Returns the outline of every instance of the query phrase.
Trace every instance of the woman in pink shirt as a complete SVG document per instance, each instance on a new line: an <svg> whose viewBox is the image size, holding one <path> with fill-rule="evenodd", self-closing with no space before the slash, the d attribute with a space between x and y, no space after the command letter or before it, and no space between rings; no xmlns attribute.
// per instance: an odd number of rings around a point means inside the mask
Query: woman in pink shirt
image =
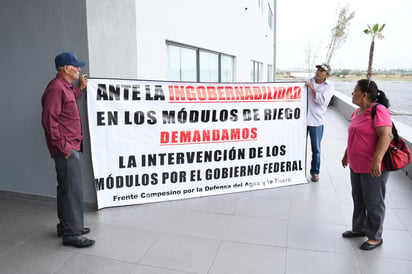
<svg viewBox="0 0 412 274"><path fill-rule="evenodd" d="M379 90L375 82L364 79L358 81L352 94L352 102L360 107L352 114L351 123L348 130L348 143L342 161L343 167L350 166L350 174L352 189L352 195L354 206L352 222L352 229L343 233L342 236L346 238L359 237L365 237L369 238L359 248L363 250L370 250L379 246L383 243L382 234L382 230L385 213L385 205L384 201L386 190L386 184L389 173L382 164L382 160L391 140L392 134L392 122L390 113L388 109L389 105L389 101L383 91ZM376 114L373 120L371 114L372 108L377 103Z"/></svg>

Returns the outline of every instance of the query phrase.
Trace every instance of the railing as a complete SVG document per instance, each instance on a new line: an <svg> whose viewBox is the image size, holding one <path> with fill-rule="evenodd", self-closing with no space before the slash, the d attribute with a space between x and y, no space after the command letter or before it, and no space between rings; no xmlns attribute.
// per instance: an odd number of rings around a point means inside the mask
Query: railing
<svg viewBox="0 0 412 274"><path fill-rule="evenodd" d="M342 114L345 119L349 121L352 114L357 107L357 106L352 103L350 97L343 94L335 90L334 96L331 103L338 111L338 112ZM412 148L412 128L400 122L393 118L394 124L395 124L399 134L404 140L410 149ZM412 179L412 162L404 168L402 170L408 177Z"/></svg>

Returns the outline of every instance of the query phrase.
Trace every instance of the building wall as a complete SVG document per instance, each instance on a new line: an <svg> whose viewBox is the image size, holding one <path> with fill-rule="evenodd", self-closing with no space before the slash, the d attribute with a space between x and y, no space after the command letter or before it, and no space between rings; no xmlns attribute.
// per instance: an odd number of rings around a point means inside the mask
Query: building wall
<svg viewBox="0 0 412 274"><path fill-rule="evenodd" d="M56 177L54 169L54 161L50 157L46 146L44 134L41 124L41 97L49 81L55 76L54 57L62 51L71 51L76 53L79 59L88 61L88 42L87 37L85 0L73 0L69 1L61 0L2 0L0 11L0 31L1 35L0 50L0 61L1 92L0 109L1 146L0 163L1 171L0 190L55 197L56 189ZM90 155L86 153L83 156L83 167L85 183L85 200L90 202L95 200L94 188L90 182L91 174ZM78 101L84 127L85 129L86 118L85 97ZM83 70L88 71L87 65Z"/></svg>
<svg viewBox="0 0 412 274"><path fill-rule="evenodd" d="M166 40L231 55L236 57L236 72L235 80L241 82L251 81L251 60L262 62L264 69L263 81L267 80L267 64L273 64L273 30L268 27L267 6L269 2L263 1L263 9L259 8L256 0L162 0L152 1L136 0L136 7L137 18L138 74L140 79L151 79L166 80L167 58Z"/></svg>
<svg viewBox="0 0 412 274"><path fill-rule="evenodd" d="M87 17L88 35L89 57L89 72L91 77L124 78L136 79L138 77L137 70L136 23L135 0L87 0Z"/></svg>

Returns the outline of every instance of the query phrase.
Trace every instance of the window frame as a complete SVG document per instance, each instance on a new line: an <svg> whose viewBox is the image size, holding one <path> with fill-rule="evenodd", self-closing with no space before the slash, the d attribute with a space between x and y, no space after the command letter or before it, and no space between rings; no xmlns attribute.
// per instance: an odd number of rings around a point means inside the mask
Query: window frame
<svg viewBox="0 0 412 274"><path fill-rule="evenodd" d="M251 76L251 80L254 84L255 83L263 82L263 62L258 61L254 60L251 60L252 65Z"/></svg>
<svg viewBox="0 0 412 274"><path fill-rule="evenodd" d="M185 44L166 40L166 47L171 46L189 49L197 51L196 52L196 80L192 82L200 82L201 76L201 69L200 71L201 66L200 61L201 63L200 57L201 53L207 53L219 55L218 56L217 64L218 68L218 83L222 83L222 56L231 58L232 62L232 73L231 78L233 78L229 81L225 81L224 83L228 83L235 82L235 71L236 61L235 63L236 58L235 56L228 54L198 47L192 46ZM167 63L169 67L169 60ZM169 55L166 57L169 58ZM168 70L169 72L169 68L168 66ZM177 81L181 81L183 80L179 80ZM167 77L168 79L168 74Z"/></svg>

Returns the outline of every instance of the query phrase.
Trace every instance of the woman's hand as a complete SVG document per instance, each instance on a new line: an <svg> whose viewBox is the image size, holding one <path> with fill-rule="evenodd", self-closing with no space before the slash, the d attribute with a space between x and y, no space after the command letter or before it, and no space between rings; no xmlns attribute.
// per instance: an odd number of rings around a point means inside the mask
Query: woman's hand
<svg viewBox="0 0 412 274"><path fill-rule="evenodd" d="M377 160L374 159L371 164L370 169L370 173L372 177L377 177L381 176L382 172L381 174L381 161Z"/></svg>
<svg viewBox="0 0 412 274"><path fill-rule="evenodd" d="M345 169L348 164L349 164L348 161L347 151L346 149L343 157L342 160L342 165Z"/></svg>
<svg viewBox="0 0 412 274"><path fill-rule="evenodd" d="M383 157L385 153L389 146L392 136L392 127L390 126L384 126L380 127L375 127L375 130L378 136L378 141L373 159L370 168L370 173L372 177L377 177L381 176L381 166Z"/></svg>

